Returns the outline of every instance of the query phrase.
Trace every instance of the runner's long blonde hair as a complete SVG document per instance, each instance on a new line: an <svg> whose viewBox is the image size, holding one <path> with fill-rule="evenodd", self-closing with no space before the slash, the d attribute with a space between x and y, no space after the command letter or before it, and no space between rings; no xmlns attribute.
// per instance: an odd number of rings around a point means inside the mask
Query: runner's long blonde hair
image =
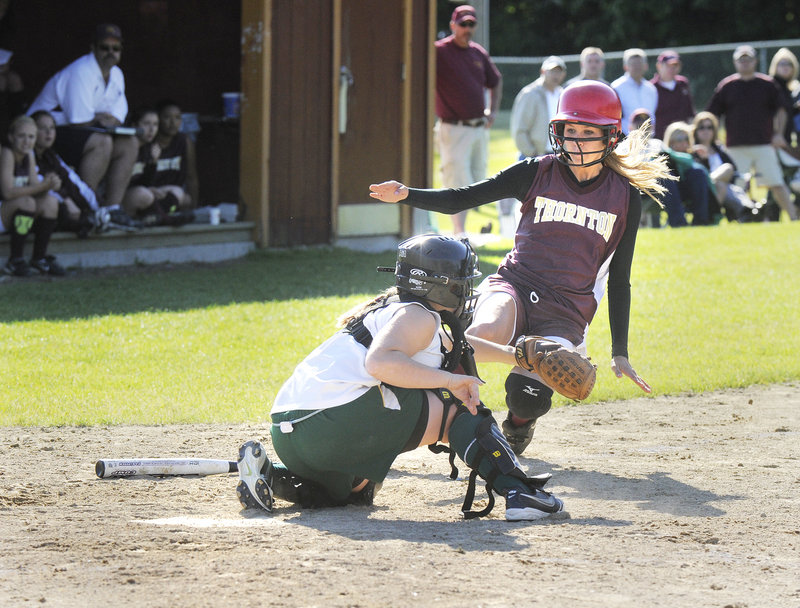
<svg viewBox="0 0 800 608"><path fill-rule="evenodd" d="M667 164L666 156L654 153L652 147L656 142L650 139L650 119L640 127L630 131L626 137L608 157L604 160L604 164L610 169L628 179L631 184L649 196L663 207L661 196L667 191L661 181L665 179L676 180L677 178L671 174Z"/></svg>

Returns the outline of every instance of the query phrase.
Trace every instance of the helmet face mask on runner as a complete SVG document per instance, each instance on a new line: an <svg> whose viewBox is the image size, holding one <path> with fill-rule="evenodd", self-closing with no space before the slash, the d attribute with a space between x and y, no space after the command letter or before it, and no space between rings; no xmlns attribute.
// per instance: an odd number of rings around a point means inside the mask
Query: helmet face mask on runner
<svg viewBox="0 0 800 608"><path fill-rule="evenodd" d="M615 91L609 86L597 81L578 81L564 90L559 100L557 113L550 122L550 142L558 160L567 166L586 167L602 162L616 147L622 136L621 126L622 110L620 101Z"/></svg>
<svg viewBox="0 0 800 608"><path fill-rule="evenodd" d="M477 256L467 239L457 240L453 238L439 235L423 235L410 238L399 244L395 271L396 283L400 296L407 295L454 310L454 314L463 320L468 320L474 311L477 296L474 292L474 280L481 277Z"/></svg>

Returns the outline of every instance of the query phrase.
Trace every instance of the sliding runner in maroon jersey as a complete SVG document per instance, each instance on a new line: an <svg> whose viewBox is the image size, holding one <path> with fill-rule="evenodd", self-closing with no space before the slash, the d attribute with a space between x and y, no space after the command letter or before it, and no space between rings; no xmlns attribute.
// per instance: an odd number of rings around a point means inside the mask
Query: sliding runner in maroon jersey
<svg viewBox="0 0 800 608"><path fill-rule="evenodd" d="M621 145L621 103L612 88L597 81L580 81L563 90L557 113L549 125L553 154L522 160L488 179L463 188L431 190L411 189L396 181L370 185L371 197L390 203L403 202L418 208L451 214L505 198L518 198L522 203L522 214L512 251L481 287L481 296L468 334L502 344L512 343L520 334L544 336L585 353L585 335L607 286L612 344L612 369L618 377L627 376L646 392L652 390L630 365L628 357L628 331L630 311L630 271L641 212L641 190L655 198L665 191L662 181L671 177L662 159L653 159L646 153L650 125L631 132ZM520 455L531 441L536 420L550 409L553 391L536 375L514 366L505 383L508 415L502 426L505 435L515 452Z"/></svg>

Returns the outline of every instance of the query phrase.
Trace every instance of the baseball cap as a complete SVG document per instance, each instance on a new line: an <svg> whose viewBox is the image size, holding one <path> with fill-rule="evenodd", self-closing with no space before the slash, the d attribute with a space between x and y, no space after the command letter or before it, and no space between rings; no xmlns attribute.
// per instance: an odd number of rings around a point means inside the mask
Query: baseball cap
<svg viewBox="0 0 800 608"><path fill-rule="evenodd" d="M647 56L643 49L639 48L631 48L625 50L623 54L623 63L627 63L630 58L635 57L640 57L646 60Z"/></svg>
<svg viewBox="0 0 800 608"><path fill-rule="evenodd" d="M452 21L458 24L468 20L477 21L476 9L469 5L463 5L456 7L452 14L451 21Z"/></svg>
<svg viewBox="0 0 800 608"><path fill-rule="evenodd" d="M100 42L108 38L115 38L121 42L123 41L121 30L117 25L108 23L104 24L100 24L96 26L94 40L96 42Z"/></svg>
<svg viewBox="0 0 800 608"><path fill-rule="evenodd" d="M756 57L756 51L752 46L748 45L739 45L735 50L733 54L733 59L736 60L743 56L747 55L754 58Z"/></svg>
<svg viewBox="0 0 800 608"><path fill-rule="evenodd" d="M557 56L549 56L543 61L541 70L547 71L556 68L560 68L566 72L566 65L564 61L561 57Z"/></svg>
<svg viewBox="0 0 800 608"><path fill-rule="evenodd" d="M656 62L668 64L680 62L680 56L676 51L672 50L666 50L659 54Z"/></svg>

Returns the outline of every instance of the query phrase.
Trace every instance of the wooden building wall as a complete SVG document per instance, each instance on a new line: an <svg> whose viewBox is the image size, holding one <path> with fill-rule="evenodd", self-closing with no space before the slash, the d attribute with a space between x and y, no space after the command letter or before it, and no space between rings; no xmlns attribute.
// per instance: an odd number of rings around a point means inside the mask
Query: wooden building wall
<svg viewBox="0 0 800 608"><path fill-rule="evenodd" d="M331 100L332 4L316 0L273 0L272 5L272 62L270 95L269 241L270 246L288 246L331 242Z"/></svg>
<svg viewBox="0 0 800 608"><path fill-rule="evenodd" d="M126 91L131 108L152 104L162 98L176 99L184 111L200 114L202 130L197 139L202 203L241 202L247 218L256 222L254 238L260 246L287 246L333 242L346 215L349 234L368 235L374 226L382 234L402 234L409 224L387 216L387 211L367 196L370 182L394 177L423 187L430 184L432 108L431 104L432 0L83 0L79 2L13 1L12 9L0 23L0 47L14 51L13 66L21 74L31 101L50 76L89 50L94 26L105 21L119 24L125 37L121 66L126 76ZM343 64L353 71L354 81L348 99L348 129L339 134L339 69ZM242 123L221 120L223 91L243 91ZM345 216L338 211L351 205Z"/></svg>

